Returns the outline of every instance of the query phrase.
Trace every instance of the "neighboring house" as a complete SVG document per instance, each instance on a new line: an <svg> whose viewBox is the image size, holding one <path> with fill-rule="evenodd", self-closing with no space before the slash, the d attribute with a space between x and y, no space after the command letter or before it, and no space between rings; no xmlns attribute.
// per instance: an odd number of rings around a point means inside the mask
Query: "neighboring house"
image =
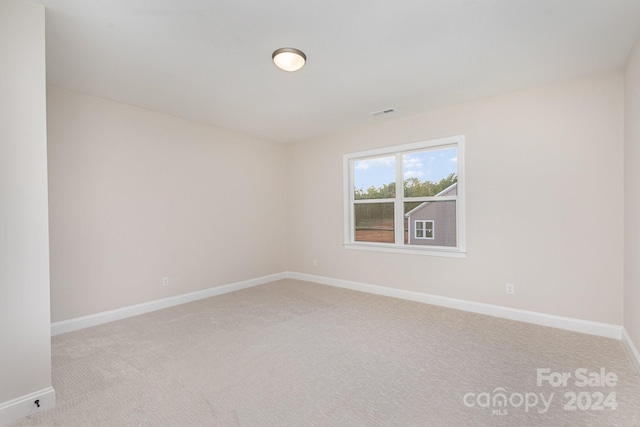
<svg viewBox="0 0 640 427"><path fill-rule="evenodd" d="M442 201L434 201L424 202L405 214L408 224L408 245L414 245L445 246L456 247L456 200L444 200ZM438 197L453 196L457 195L457 182L435 195Z"/></svg>

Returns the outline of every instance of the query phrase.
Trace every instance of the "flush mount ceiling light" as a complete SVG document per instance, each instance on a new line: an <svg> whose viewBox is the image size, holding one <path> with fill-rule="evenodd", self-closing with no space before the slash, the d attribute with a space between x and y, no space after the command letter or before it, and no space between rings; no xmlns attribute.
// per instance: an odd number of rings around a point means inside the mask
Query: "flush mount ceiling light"
<svg viewBox="0 0 640 427"><path fill-rule="evenodd" d="M275 50L272 55L273 63L279 68L284 71L293 72L299 70L305 65L306 59L306 55L300 50L293 48L286 47Z"/></svg>

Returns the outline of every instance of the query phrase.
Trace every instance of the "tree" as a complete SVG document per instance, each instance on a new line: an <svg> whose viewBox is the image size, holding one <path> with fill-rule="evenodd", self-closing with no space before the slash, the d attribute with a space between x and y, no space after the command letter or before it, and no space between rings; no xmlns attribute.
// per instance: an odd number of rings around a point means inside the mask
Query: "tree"
<svg viewBox="0 0 640 427"><path fill-rule="evenodd" d="M457 182L457 176L454 172L445 177L438 182L422 181L415 177L405 179L403 184L405 197L429 197L434 196ZM395 181L376 188L372 186L365 190L361 188L355 190L355 199L372 199L395 198L396 194Z"/></svg>
<svg viewBox="0 0 640 427"><path fill-rule="evenodd" d="M371 186L365 191L361 188L355 190L355 199L372 199L391 198L395 198L396 193L395 190L395 181L388 184L384 184L378 188Z"/></svg>

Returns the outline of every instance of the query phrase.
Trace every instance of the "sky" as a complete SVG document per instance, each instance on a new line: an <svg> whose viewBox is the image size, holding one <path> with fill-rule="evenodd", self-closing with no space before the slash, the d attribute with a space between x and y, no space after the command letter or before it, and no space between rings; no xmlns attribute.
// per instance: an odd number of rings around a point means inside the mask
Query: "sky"
<svg viewBox="0 0 640 427"><path fill-rule="evenodd" d="M457 148L444 148L446 149L430 150L408 153L403 156L403 171L404 179L415 177L422 181L438 182L452 173L457 173ZM354 161L354 183L356 189L361 188L365 190L371 186L378 187L395 181L395 156L391 155L363 160Z"/></svg>

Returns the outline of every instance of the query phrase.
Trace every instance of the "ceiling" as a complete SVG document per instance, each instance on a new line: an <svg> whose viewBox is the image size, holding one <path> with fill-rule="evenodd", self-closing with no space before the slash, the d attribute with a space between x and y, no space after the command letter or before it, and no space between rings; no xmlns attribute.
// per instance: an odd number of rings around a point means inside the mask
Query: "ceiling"
<svg viewBox="0 0 640 427"><path fill-rule="evenodd" d="M282 143L298 142L385 120L392 120L432 109L546 83L622 68L632 45L640 34L640 0L319 0L38 0L46 6L47 78L49 84L154 110ZM306 66L295 74L281 71L272 64L271 55L275 49L290 46L304 50L308 59ZM396 112L375 117L369 113L393 107Z"/></svg>

